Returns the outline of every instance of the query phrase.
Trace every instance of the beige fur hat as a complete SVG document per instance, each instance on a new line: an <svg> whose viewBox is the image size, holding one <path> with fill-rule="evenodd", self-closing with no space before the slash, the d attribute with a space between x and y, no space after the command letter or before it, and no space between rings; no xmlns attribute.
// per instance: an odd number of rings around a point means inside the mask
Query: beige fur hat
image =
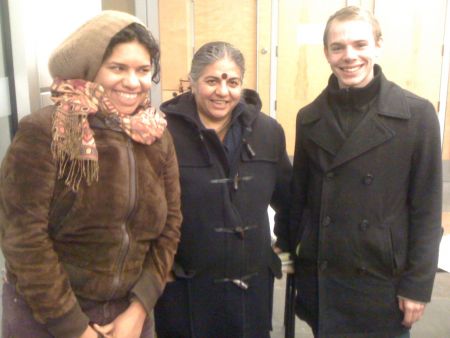
<svg viewBox="0 0 450 338"><path fill-rule="evenodd" d="M50 73L53 78L57 77L63 79L83 79L89 81L93 81L102 63L103 56L108 45L112 37L131 23L138 23L145 26L138 18L127 13L110 10L102 12L85 23L63 41L60 46L55 49L49 59L49 69Z"/></svg>

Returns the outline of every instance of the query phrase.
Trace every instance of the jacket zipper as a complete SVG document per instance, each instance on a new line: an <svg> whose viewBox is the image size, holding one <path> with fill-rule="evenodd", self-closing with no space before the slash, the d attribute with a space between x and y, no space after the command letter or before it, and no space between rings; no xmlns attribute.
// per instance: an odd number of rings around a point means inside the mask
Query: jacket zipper
<svg viewBox="0 0 450 338"><path fill-rule="evenodd" d="M128 208L125 219L121 226L121 230L123 235L118 257L116 263L117 268L116 273L113 278L111 289L111 294L110 299L112 299L117 292L122 280L122 276L126 258L129 251L130 245L130 237L128 224L134 212L136 204L136 161L135 156L133 150L132 142L129 138L127 141L127 150L129 163L130 175L129 198L128 204Z"/></svg>

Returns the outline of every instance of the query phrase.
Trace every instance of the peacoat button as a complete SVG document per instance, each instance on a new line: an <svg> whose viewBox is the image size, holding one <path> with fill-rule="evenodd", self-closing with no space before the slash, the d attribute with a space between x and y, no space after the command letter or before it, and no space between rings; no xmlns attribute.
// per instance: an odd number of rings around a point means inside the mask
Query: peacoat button
<svg viewBox="0 0 450 338"><path fill-rule="evenodd" d="M325 216L323 220L322 224L324 227L328 227L331 223L331 217L327 216Z"/></svg>
<svg viewBox="0 0 450 338"><path fill-rule="evenodd" d="M322 261L319 266L320 271L322 272L326 270L328 266L328 262L325 260L326 261Z"/></svg>
<svg viewBox="0 0 450 338"><path fill-rule="evenodd" d="M237 279L233 279L232 281L235 285L244 290L247 290L249 287L248 283L245 282L241 280Z"/></svg>
<svg viewBox="0 0 450 338"><path fill-rule="evenodd" d="M335 177L335 173L333 172L327 172L326 174L326 178L329 180L331 180Z"/></svg>
<svg viewBox="0 0 450 338"><path fill-rule="evenodd" d="M365 185L369 185L372 184L374 177L372 174L369 173L364 176L363 181Z"/></svg>
<svg viewBox="0 0 450 338"><path fill-rule="evenodd" d="M364 232L365 231L369 228L369 221L365 219L360 223L359 229L360 227L360 230Z"/></svg>
<svg viewBox="0 0 450 338"><path fill-rule="evenodd" d="M240 239L244 239L244 235L245 229L243 227L239 226L238 226L234 228L234 230L236 234Z"/></svg>

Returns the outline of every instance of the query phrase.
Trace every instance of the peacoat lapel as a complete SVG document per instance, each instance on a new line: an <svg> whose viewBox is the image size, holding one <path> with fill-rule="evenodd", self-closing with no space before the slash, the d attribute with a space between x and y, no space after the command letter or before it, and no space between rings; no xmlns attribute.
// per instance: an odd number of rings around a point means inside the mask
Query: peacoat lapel
<svg viewBox="0 0 450 338"><path fill-rule="evenodd" d="M395 132L380 121L378 114L374 111L370 111L363 119L355 129L345 141L333 160L329 169L333 169L367 152L395 136Z"/></svg>
<svg viewBox="0 0 450 338"><path fill-rule="evenodd" d="M311 130L310 133L311 140L315 143L321 148L329 153L333 156L337 156L342 146L345 141L345 136L339 127L338 127L336 119L333 118L327 109L325 116L319 120L317 122Z"/></svg>
<svg viewBox="0 0 450 338"><path fill-rule="evenodd" d="M320 148L335 157L345 140L345 136L337 125L337 121L332 117L332 113L326 101L326 95L325 90L312 104L306 107L304 111L301 112L301 123L305 129L308 138Z"/></svg>

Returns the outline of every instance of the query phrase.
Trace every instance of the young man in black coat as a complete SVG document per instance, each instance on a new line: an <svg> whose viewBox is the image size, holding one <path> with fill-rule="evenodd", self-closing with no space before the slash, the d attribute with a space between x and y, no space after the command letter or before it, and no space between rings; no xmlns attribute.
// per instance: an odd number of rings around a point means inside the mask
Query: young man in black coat
<svg viewBox="0 0 450 338"><path fill-rule="evenodd" d="M379 24L371 14L356 7L345 7L329 18L324 35L324 51L333 73L326 88L312 103L300 110L297 119L293 186L294 192L291 228L298 235L291 247L296 253L297 314L309 323L317 337L369 337L378 338L409 337L409 328L423 316L426 303L430 301L438 257L438 249L442 231L441 226L442 189L440 135L437 115L431 103L403 89L386 79L380 67L375 64L382 42Z"/></svg>

